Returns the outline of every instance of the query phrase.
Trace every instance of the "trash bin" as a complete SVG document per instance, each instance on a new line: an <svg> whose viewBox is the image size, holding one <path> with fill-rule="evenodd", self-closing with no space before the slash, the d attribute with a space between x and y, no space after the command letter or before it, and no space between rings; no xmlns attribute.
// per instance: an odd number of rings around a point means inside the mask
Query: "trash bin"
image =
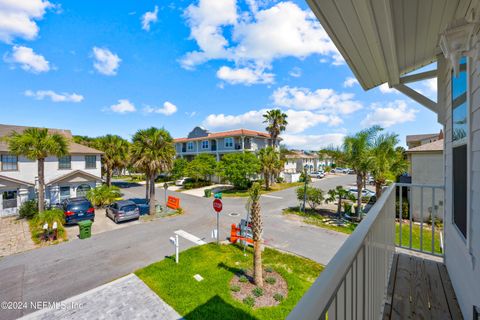
<svg viewBox="0 0 480 320"><path fill-rule="evenodd" d="M216 199L222 199L222 193L220 192L216 193L214 195L215 200Z"/></svg>
<svg viewBox="0 0 480 320"><path fill-rule="evenodd" d="M91 231L92 221L90 220L86 220L78 222L79 230L79 238L82 239L90 238L91 236Z"/></svg>

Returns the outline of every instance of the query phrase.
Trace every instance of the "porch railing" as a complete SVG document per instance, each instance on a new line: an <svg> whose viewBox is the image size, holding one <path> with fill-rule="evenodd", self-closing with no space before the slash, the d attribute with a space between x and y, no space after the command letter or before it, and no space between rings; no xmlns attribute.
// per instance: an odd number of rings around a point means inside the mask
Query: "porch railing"
<svg viewBox="0 0 480 320"><path fill-rule="evenodd" d="M383 194L356 229L345 242L312 286L289 315L288 319L378 319L382 316L391 265L396 246L417 251L438 255L442 255L438 238L442 239L442 232L436 229L435 218L443 218L443 198L443 186L429 185L393 184L384 190ZM426 194L430 190L432 199ZM428 217L433 223L428 225ZM403 215L403 219L395 219ZM427 206L425 200L431 204Z"/></svg>

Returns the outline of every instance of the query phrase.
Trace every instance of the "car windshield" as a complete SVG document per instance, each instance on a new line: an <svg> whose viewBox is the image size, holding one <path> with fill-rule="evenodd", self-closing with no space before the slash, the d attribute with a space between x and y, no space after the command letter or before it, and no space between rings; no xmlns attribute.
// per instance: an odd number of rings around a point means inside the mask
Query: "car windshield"
<svg viewBox="0 0 480 320"><path fill-rule="evenodd" d="M147 199L128 199L131 201L135 203L136 204L148 204L148 203Z"/></svg>
<svg viewBox="0 0 480 320"><path fill-rule="evenodd" d="M76 202L68 204L66 209L69 211L84 211L88 210L91 206L90 202L84 201L81 202Z"/></svg>
<svg viewBox="0 0 480 320"><path fill-rule="evenodd" d="M122 206L120 210L127 212L132 211L134 211L137 207L138 206L131 204L133 205L130 205Z"/></svg>

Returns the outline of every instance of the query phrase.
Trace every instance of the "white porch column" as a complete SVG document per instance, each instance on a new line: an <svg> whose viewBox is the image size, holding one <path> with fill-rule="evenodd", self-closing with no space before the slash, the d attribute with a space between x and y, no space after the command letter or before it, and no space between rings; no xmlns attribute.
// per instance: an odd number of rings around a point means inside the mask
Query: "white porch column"
<svg viewBox="0 0 480 320"><path fill-rule="evenodd" d="M245 137L243 136L241 136L241 148L243 152L245 149L245 139L244 141Z"/></svg>

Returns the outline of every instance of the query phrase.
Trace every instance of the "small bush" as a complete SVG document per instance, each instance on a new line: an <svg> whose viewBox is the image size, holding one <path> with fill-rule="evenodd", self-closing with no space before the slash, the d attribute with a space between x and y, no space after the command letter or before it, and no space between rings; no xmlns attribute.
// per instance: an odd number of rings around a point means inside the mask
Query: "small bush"
<svg viewBox="0 0 480 320"><path fill-rule="evenodd" d="M244 283L248 282L248 278L244 275L243 275L239 277L239 281L242 283Z"/></svg>
<svg viewBox="0 0 480 320"><path fill-rule="evenodd" d="M212 190L210 189L205 189L204 191L204 195L206 198L210 198L212 194Z"/></svg>
<svg viewBox="0 0 480 320"><path fill-rule="evenodd" d="M240 287L237 285L232 285L230 288L230 290L234 292L238 292L240 291Z"/></svg>
<svg viewBox="0 0 480 320"><path fill-rule="evenodd" d="M210 186L212 183L209 181L200 181L194 182L196 181L185 182L183 188L186 190L197 188L205 187L206 186Z"/></svg>
<svg viewBox="0 0 480 320"><path fill-rule="evenodd" d="M402 204L402 219L409 219L410 215L409 210L409 205L408 201L404 198ZM397 219L399 216L399 212L400 202L398 201L396 201L396 207L395 211Z"/></svg>
<svg viewBox="0 0 480 320"><path fill-rule="evenodd" d="M272 285L276 283L276 279L272 277L267 277L265 280L265 282Z"/></svg>
<svg viewBox="0 0 480 320"><path fill-rule="evenodd" d="M263 289L259 287L255 287L252 291L252 294L256 297L264 296L263 295Z"/></svg>
<svg viewBox="0 0 480 320"><path fill-rule="evenodd" d="M265 271L269 273L273 272L273 268L271 267L267 267L266 266Z"/></svg>
<svg viewBox="0 0 480 320"><path fill-rule="evenodd" d="M284 296L281 294L278 293L274 294L273 298L277 301L280 302L284 300Z"/></svg>
<svg viewBox="0 0 480 320"><path fill-rule="evenodd" d="M180 215L184 214L184 209L180 207L176 209L175 214Z"/></svg>
<svg viewBox="0 0 480 320"><path fill-rule="evenodd" d="M102 207L108 205L112 203L121 197L120 189L116 186L112 186L108 187L107 185L103 185L90 190L87 193L87 197L91 202L93 206L98 207Z"/></svg>
<svg viewBox="0 0 480 320"><path fill-rule="evenodd" d="M286 180L282 177L277 177L276 180L277 183L284 183L285 181Z"/></svg>
<svg viewBox="0 0 480 320"><path fill-rule="evenodd" d="M57 209L51 209L38 214L34 218L30 220L30 228L32 236L33 241L37 243L41 241L43 233L43 226L46 222L51 230L54 222L57 222L57 228L58 238L66 238L65 230L63 226L64 222L64 211Z"/></svg>
<svg viewBox="0 0 480 320"><path fill-rule="evenodd" d="M310 208L314 209L320 205L321 205L324 200L324 197L323 192L321 189L309 186L307 186L306 193L306 199L307 203L310 207ZM301 202L303 202L305 194L305 186L300 186L302 187L298 187L296 191L297 195L297 199Z"/></svg>
<svg viewBox="0 0 480 320"><path fill-rule="evenodd" d="M255 299L253 297L249 296L243 299L243 303L250 307L254 307L255 303Z"/></svg>
<svg viewBox="0 0 480 320"><path fill-rule="evenodd" d="M21 206L19 210L19 217L21 218L25 218L29 220L34 218L38 213L38 204L36 200L31 200L24 202Z"/></svg>

